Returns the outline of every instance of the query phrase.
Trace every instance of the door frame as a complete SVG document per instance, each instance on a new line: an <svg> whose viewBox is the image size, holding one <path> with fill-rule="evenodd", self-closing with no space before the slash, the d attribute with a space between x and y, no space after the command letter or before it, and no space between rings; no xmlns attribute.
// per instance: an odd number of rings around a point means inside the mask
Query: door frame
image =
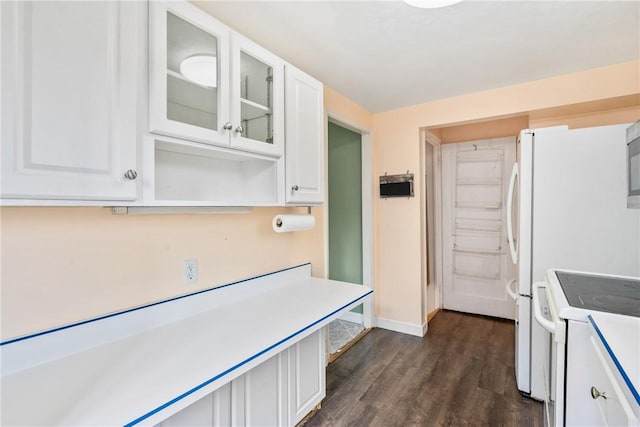
<svg viewBox="0 0 640 427"><path fill-rule="evenodd" d="M420 163L421 179L426 175L426 143L433 147L433 187L434 191L433 204L434 219L433 230L435 234L434 245L434 270L435 302L432 312L428 312L428 297L427 288L428 284L427 269L427 206L426 182L422 184L420 193L421 201L420 205L421 219L421 281L423 334L428 330L428 316L442 308L442 279L443 275L442 232L442 190L441 151L442 141L425 127L421 130L420 147Z"/></svg>
<svg viewBox="0 0 640 427"><path fill-rule="evenodd" d="M373 215L373 189L372 140L371 130L363 127L348 119L330 110L325 110L325 118L324 122L325 132L325 147L324 151L325 163L324 184L325 191L324 216L325 220L324 253L324 264L325 277L328 277L329 269L329 201L328 194L329 190L328 179L328 123L332 123L359 134L361 138L362 184L362 251L363 273L363 285L367 286L375 291L374 268L374 238ZM362 316L365 329L371 328L374 324L374 305L373 298L368 298L363 304L363 312Z"/></svg>

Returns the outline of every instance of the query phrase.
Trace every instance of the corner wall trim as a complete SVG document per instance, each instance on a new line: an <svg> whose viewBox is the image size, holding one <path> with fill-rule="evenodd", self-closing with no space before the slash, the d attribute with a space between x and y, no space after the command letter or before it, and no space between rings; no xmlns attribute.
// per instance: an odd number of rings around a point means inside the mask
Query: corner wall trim
<svg viewBox="0 0 640 427"><path fill-rule="evenodd" d="M434 310L428 313L427 318L427 322L430 322L433 318L439 312L440 308L435 308Z"/></svg>
<svg viewBox="0 0 640 427"><path fill-rule="evenodd" d="M426 329L420 324L416 324L405 322L389 319L379 317L375 317L375 326L380 328L402 333L420 337L423 337Z"/></svg>

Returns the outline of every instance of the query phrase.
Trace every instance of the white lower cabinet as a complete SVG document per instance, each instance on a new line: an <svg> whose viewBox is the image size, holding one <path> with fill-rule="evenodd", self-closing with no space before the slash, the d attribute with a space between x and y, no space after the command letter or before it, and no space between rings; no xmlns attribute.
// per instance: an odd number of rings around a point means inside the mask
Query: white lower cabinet
<svg viewBox="0 0 640 427"><path fill-rule="evenodd" d="M627 388L625 382L597 334L591 329L587 323L578 321L570 321L567 338L569 344L567 353L566 374L565 426L639 426L638 414L640 410Z"/></svg>
<svg viewBox="0 0 640 427"><path fill-rule="evenodd" d="M235 379L160 423L159 427L198 426L294 426L319 404L326 395L325 356L325 334L323 328L267 360Z"/></svg>
<svg viewBox="0 0 640 427"><path fill-rule="evenodd" d="M267 360L240 377L232 381L232 403L231 424L238 426L288 426L287 399L288 352L286 350Z"/></svg>
<svg viewBox="0 0 640 427"><path fill-rule="evenodd" d="M231 396L231 382L209 394L160 423L158 427L208 426L223 427L232 425Z"/></svg>
<svg viewBox="0 0 640 427"><path fill-rule="evenodd" d="M289 348L289 365L291 369L289 379L289 394L290 398L289 405L292 420L291 425L295 425L301 420L320 403L326 394L325 343L324 328L300 341Z"/></svg>
<svg viewBox="0 0 640 427"><path fill-rule="evenodd" d="M612 360L606 354L606 350L596 337L592 336L590 339L592 346L590 354L591 376L591 385L587 393L591 398L591 405L597 407L598 417L594 418L592 426L638 426L638 419L632 408L630 401L626 397L622 389L623 380L614 373L615 367Z"/></svg>

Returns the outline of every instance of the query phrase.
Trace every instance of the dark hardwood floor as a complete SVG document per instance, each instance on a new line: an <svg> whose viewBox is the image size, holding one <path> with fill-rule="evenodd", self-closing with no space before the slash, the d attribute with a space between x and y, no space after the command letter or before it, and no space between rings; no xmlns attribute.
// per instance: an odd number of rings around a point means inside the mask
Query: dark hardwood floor
<svg viewBox="0 0 640 427"><path fill-rule="evenodd" d="M329 366L327 372L327 395L320 410L306 423L304 427L325 426L543 426L543 405L520 395L516 387L514 369L514 322L448 311L440 311L430 323L427 336L420 338L376 328Z"/></svg>

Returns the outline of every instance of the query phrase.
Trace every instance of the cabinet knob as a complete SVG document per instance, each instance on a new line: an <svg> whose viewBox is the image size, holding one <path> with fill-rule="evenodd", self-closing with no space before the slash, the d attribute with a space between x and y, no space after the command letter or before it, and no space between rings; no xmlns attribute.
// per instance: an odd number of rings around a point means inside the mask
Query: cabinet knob
<svg viewBox="0 0 640 427"><path fill-rule="evenodd" d="M601 392L594 386L592 386L590 390L591 394L591 395L594 400L599 398L600 397L604 398L602 399L607 399L606 392Z"/></svg>
<svg viewBox="0 0 640 427"><path fill-rule="evenodd" d="M239 125L235 128L235 132L238 134L241 134L244 130L242 126L240 125Z"/></svg>
<svg viewBox="0 0 640 427"><path fill-rule="evenodd" d="M226 130L231 130L233 126L232 125L230 122L228 122L224 124L223 129Z"/></svg>
<svg viewBox="0 0 640 427"><path fill-rule="evenodd" d="M297 185L293 185L295 186L291 186L293 187L291 188L293 192L297 191L299 190L299 186Z"/></svg>
<svg viewBox="0 0 640 427"><path fill-rule="evenodd" d="M131 168L124 173L124 177L129 180L135 180L137 177L137 172Z"/></svg>

